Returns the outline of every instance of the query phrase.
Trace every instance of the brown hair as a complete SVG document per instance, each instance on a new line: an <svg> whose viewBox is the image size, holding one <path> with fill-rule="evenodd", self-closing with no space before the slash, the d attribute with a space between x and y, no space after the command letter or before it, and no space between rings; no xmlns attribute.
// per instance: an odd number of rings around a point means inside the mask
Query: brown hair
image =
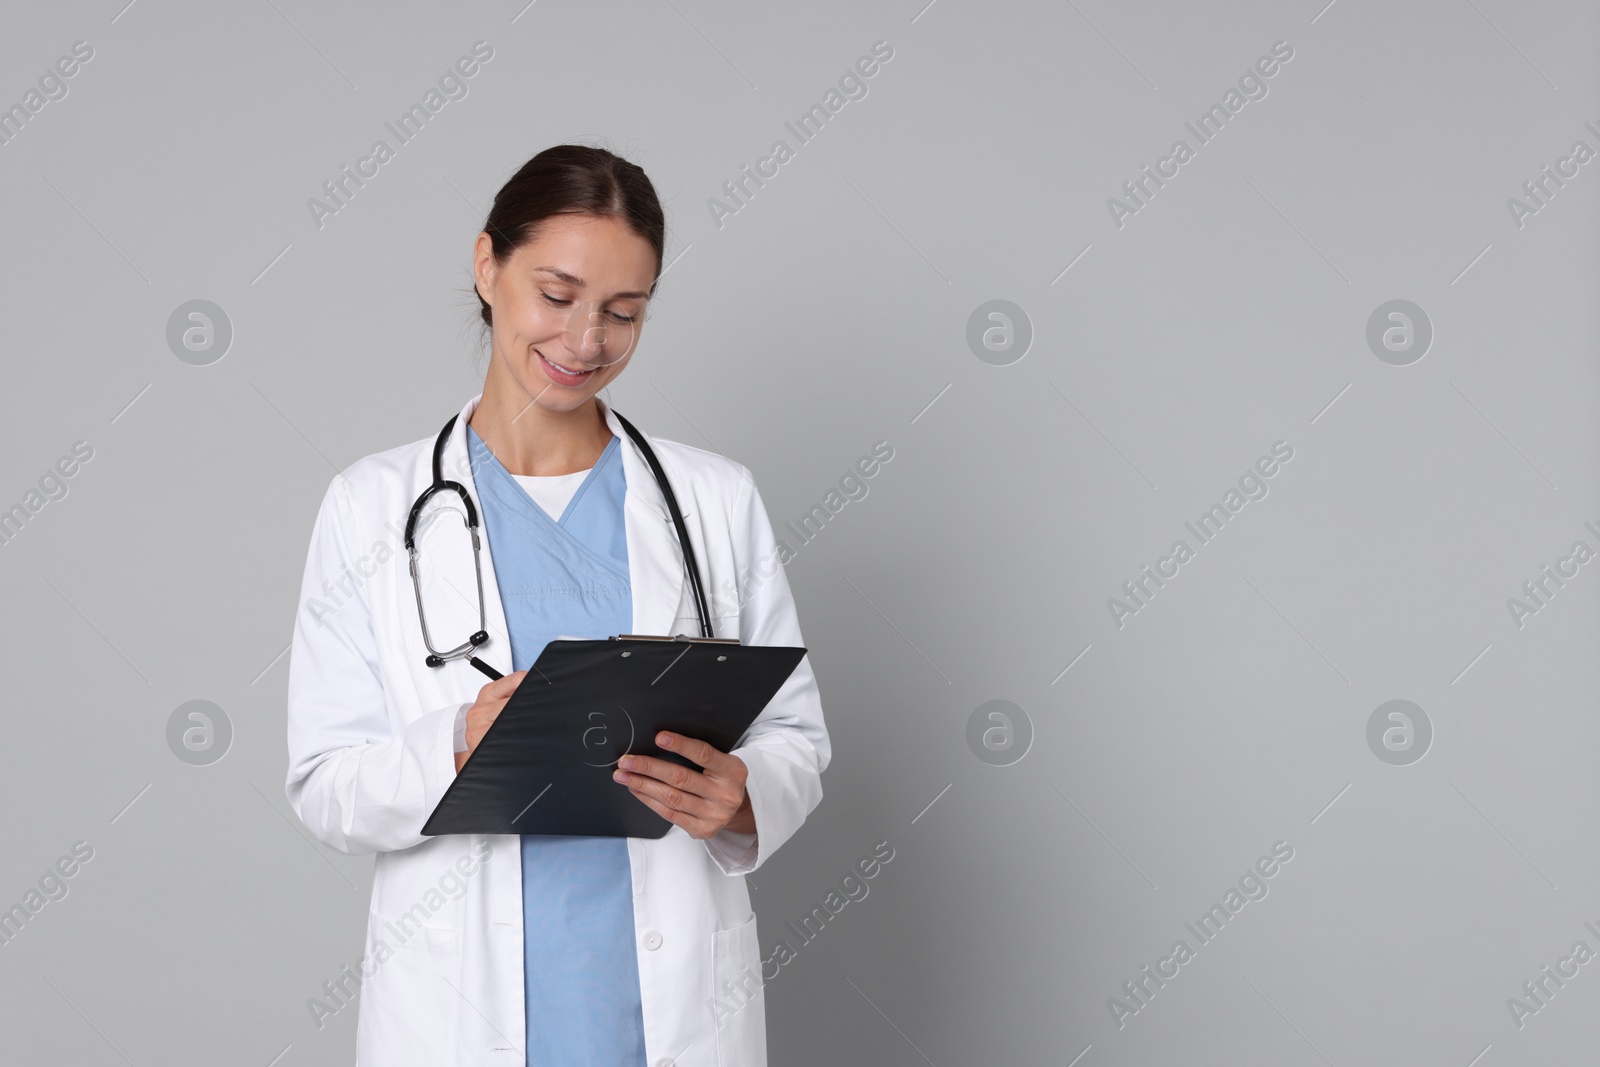
<svg viewBox="0 0 1600 1067"><path fill-rule="evenodd" d="M665 227L663 211L653 184L640 167L604 148L565 143L548 148L528 160L498 191L483 228L491 237L495 262L502 265L515 248L536 238L543 223L558 214L618 218L655 248L656 268L650 291L652 297L662 269ZM492 309L473 285L483 323L492 329Z"/></svg>

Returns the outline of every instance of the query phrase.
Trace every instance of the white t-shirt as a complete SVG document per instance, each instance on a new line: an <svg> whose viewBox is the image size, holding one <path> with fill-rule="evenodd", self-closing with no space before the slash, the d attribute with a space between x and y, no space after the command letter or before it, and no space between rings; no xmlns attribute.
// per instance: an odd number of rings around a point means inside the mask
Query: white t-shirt
<svg viewBox="0 0 1600 1067"><path fill-rule="evenodd" d="M511 475L534 501L554 520L559 520L571 498L590 472L591 468L567 474L552 476L537 476Z"/></svg>

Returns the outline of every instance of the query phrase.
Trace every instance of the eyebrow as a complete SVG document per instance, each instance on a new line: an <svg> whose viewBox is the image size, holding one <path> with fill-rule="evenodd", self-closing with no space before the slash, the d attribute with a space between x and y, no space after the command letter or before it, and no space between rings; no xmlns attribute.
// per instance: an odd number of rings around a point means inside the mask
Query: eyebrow
<svg viewBox="0 0 1600 1067"><path fill-rule="evenodd" d="M533 269L550 274L565 283L581 288L585 287L587 283L582 279L566 271L554 266L540 266ZM649 293L638 291L628 291L614 294L613 298L649 298Z"/></svg>

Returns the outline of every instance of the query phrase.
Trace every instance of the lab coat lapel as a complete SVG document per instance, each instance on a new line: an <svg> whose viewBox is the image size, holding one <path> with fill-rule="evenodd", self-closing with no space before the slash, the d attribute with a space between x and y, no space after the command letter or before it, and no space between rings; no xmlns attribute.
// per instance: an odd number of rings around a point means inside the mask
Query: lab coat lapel
<svg viewBox="0 0 1600 1067"><path fill-rule="evenodd" d="M633 633L644 635L669 635L679 614L686 587L681 550L663 495L645 458L604 400L595 398L613 434L621 439L626 485L625 504L625 526L633 604ZM663 459L669 479L673 475Z"/></svg>

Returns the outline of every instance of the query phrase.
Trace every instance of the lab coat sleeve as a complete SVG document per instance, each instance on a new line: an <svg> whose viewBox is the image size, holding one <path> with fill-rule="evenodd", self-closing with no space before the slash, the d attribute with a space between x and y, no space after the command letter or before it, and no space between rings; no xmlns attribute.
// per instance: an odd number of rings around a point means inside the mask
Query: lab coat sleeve
<svg viewBox="0 0 1600 1067"><path fill-rule="evenodd" d="M817 684L807 654L731 752L748 766L747 788L757 829L753 836L724 830L704 840L709 853L725 875L752 873L798 830L823 797L820 779L832 756ZM734 510L735 551L740 602L740 640L747 645L804 646L796 610L767 512L749 471L741 467L743 487Z"/></svg>
<svg viewBox="0 0 1600 1067"><path fill-rule="evenodd" d="M426 712L398 729L390 714L380 677L375 638L358 561L371 563L352 535L359 527L344 474L330 485L314 525L292 640L288 692L288 771L285 795L299 818L318 840L341 853L356 855L407 848L431 839L419 832L455 775L453 735L459 707L457 703Z"/></svg>

